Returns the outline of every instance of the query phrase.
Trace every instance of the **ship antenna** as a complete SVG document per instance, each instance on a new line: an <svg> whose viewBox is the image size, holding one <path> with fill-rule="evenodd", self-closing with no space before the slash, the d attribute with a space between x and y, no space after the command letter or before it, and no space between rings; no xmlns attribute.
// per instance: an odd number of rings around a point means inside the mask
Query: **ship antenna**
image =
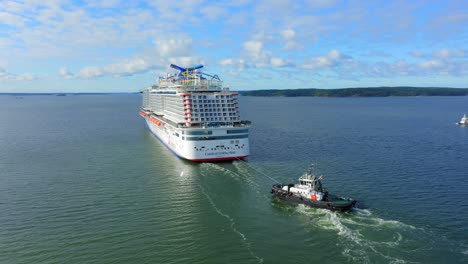
<svg viewBox="0 0 468 264"><path fill-rule="evenodd" d="M314 170L314 166L316 166L312 163L309 167L309 173L312 174Z"/></svg>

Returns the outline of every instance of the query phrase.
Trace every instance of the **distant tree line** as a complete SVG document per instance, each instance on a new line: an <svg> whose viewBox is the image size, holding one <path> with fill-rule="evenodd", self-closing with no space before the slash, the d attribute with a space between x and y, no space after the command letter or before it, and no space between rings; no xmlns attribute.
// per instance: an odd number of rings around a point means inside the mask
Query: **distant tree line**
<svg viewBox="0 0 468 264"><path fill-rule="evenodd" d="M324 97L377 97L400 96L464 96L468 95L468 88L456 88L434 87L370 87L334 89L317 89L313 88L299 89L287 89L277 90L273 89L265 90L239 91L243 96L273 96L296 97L301 96Z"/></svg>

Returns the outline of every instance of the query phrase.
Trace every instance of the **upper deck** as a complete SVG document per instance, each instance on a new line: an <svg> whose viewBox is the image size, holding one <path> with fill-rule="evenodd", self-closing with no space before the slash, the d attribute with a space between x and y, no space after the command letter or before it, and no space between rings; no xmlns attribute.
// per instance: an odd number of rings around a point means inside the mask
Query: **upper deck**
<svg viewBox="0 0 468 264"><path fill-rule="evenodd" d="M174 74L168 74L163 77L159 77L157 83L150 88L164 91L191 92L218 92L223 90L228 91L228 88L223 88L223 83L217 75L212 75L199 71L204 65L198 65L194 67L187 68L183 68L177 65L171 64L171 68L179 70L179 72Z"/></svg>
<svg viewBox="0 0 468 264"><path fill-rule="evenodd" d="M210 80L205 78L182 78L184 79L178 78L179 79L171 78L160 78L157 84L151 86L152 89L161 90L167 90L176 91L181 93L186 92L213 92L226 91L229 89L222 87L223 82L217 79Z"/></svg>

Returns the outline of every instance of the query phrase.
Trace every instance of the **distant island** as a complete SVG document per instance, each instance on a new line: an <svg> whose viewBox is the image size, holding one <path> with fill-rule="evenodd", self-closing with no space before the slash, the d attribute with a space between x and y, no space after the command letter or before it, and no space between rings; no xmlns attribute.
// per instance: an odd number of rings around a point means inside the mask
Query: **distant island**
<svg viewBox="0 0 468 264"><path fill-rule="evenodd" d="M357 88L329 89L317 89L313 88L299 89L283 89L279 90L275 89L263 90L239 91L240 94L244 96L272 96L295 97L301 96L318 97L378 97L401 96L468 96L468 88L456 88L434 87L406 87L402 86L400 87L371 87L367 88L363 87Z"/></svg>

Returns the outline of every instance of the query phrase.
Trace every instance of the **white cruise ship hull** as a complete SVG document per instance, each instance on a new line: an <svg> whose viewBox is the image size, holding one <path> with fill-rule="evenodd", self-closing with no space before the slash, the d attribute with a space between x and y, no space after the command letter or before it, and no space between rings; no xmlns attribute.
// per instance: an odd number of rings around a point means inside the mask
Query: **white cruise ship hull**
<svg viewBox="0 0 468 264"><path fill-rule="evenodd" d="M223 161L244 159L248 156L250 151L249 147L248 132L232 135L227 131L235 131L236 128L230 127L219 127L202 129L186 128L180 128L174 127L167 123L158 125L150 120L149 116L144 117L147 126L152 133L168 148L175 154L180 157L191 161L198 162ZM196 131L206 131L208 130L212 132L210 139L204 140L194 140L195 137L185 136ZM243 130L242 129L237 128L238 132Z"/></svg>

